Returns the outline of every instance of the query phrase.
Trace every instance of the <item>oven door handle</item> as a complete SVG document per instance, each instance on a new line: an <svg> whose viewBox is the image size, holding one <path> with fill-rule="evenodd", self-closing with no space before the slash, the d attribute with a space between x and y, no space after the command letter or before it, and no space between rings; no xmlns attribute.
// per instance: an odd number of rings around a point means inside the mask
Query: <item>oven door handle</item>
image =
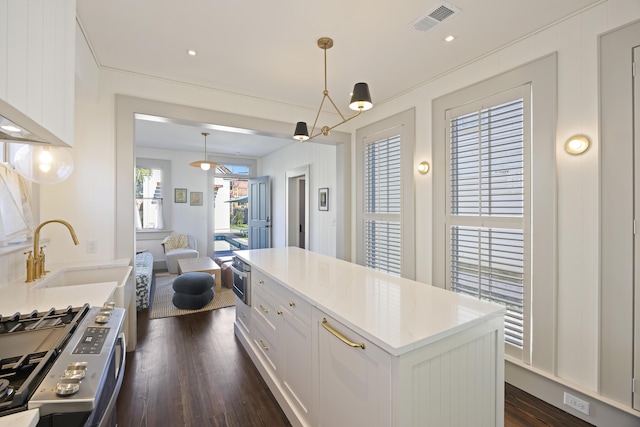
<svg viewBox="0 0 640 427"><path fill-rule="evenodd" d="M232 265L231 268L232 271L239 276L244 279L248 278L248 272L244 272L239 270Z"/></svg>
<svg viewBox="0 0 640 427"><path fill-rule="evenodd" d="M119 392L121 388L125 372L126 354L126 343L124 334L122 331L118 336L116 344L116 347L120 347L120 362L115 386L107 406L97 427L106 427L111 420L111 416L115 408Z"/></svg>

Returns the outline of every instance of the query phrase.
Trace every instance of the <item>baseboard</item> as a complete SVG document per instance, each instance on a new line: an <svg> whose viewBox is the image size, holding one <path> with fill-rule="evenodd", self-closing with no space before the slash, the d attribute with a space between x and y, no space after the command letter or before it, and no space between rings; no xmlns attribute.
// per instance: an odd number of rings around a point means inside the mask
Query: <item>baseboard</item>
<svg viewBox="0 0 640 427"><path fill-rule="evenodd" d="M542 400L595 426L608 427L612 426L621 427L638 427L640 423L640 412L636 411L621 404L601 396L594 392L586 390L543 372L517 361L505 359L505 381L510 384ZM589 415L584 414L564 404L564 391L589 403Z"/></svg>

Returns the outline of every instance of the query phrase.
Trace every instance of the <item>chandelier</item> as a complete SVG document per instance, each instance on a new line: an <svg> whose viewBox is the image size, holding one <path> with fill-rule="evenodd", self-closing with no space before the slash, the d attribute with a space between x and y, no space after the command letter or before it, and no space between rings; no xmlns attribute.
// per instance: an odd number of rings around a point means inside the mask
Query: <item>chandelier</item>
<svg viewBox="0 0 640 427"><path fill-rule="evenodd" d="M204 132L200 133L204 136L204 160L200 160L196 161L190 163L189 166L196 167L198 167L205 171L209 170L212 167L216 168L216 163L207 160L207 156L206 139L209 134L210 133Z"/></svg>
<svg viewBox="0 0 640 427"><path fill-rule="evenodd" d="M366 111L372 107L371 97L367 83L355 83L349 106L349 108L357 112L349 117L344 116L331 97L327 88L327 50L333 46L333 40L327 37L323 37L317 40L318 47L324 50L324 87L323 96L311 132L311 137L309 133L306 122L297 122L293 138L300 141L306 141L322 134L325 136L329 135L330 131L336 127L360 115L362 111ZM343 120L332 126L324 126L315 134L316 125L324 103L327 98L331 104Z"/></svg>

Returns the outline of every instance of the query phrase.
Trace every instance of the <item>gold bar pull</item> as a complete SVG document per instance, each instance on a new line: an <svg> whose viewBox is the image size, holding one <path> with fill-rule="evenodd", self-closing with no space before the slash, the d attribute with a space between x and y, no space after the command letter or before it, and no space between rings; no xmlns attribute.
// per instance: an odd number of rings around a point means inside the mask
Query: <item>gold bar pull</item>
<svg viewBox="0 0 640 427"><path fill-rule="evenodd" d="M260 304L259 307L265 314L268 314L269 312L269 310L264 307L264 306Z"/></svg>
<svg viewBox="0 0 640 427"><path fill-rule="evenodd" d="M323 317L322 325L325 329L335 336L340 340L349 346L354 348L358 347L364 350L365 348L365 343L357 343L353 342L346 337L341 333L329 325L327 319Z"/></svg>

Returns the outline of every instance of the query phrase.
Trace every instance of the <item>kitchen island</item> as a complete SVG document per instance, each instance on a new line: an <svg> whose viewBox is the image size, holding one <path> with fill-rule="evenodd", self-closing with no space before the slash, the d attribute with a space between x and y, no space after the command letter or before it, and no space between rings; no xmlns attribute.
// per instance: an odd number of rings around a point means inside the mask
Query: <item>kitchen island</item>
<svg viewBox="0 0 640 427"><path fill-rule="evenodd" d="M379 272L351 263L292 247L239 251L235 254L251 266L250 307L237 300L235 333L293 425L441 426L452 425L503 426L504 396L503 327L504 307L450 292L439 288Z"/></svg>

